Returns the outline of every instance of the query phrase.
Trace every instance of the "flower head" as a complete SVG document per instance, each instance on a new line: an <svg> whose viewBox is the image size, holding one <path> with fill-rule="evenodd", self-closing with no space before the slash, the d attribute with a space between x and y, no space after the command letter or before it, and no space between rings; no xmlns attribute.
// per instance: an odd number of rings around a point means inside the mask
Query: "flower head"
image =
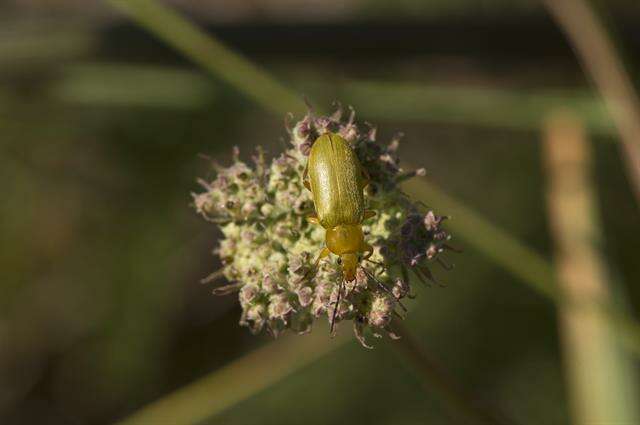
<svg viewBox="0 0 640 425"><path fill-rule="evenodd" d="M222 276L233 283L217 289L217 293L224 294L237 290L242 312L240 323L255 332L266 330L275 336L287 329L300 333L309 332L315 319L353 321L357 338L366 348L365 332L368 328L376 335L385 330L393 338L393 321L401 318L396 309L405 309L401 300L411 294L410 272L424 282L433 278L426 264L437 258L448 246L449 235L441 226L445 218L411 201L398 187L403 180L424 173L423 169L407 173L400 167L397 153L400 135L387 143L376 141L376 128L370 127L364 131L356 124L353 109L345 120L341 108L330 116L315 116L309 113L289 129L291 147L268 163L259 147L248 164L240 159L238 150L234 149L233 165L226 167L216 166L217 175L213 181L200 181L204 191L193 195L195 208L200 215L220 226L223 236L216 251L223 264ZM303 174L312 145L318 136L327 132L337 133L350 143L371 180L365 191L367 206L378 213L362 224L367 243L375 249L368 259L360 259L353 282L343 282L342 272L336 256L326 257L314 270L314 260L325 244L325 230L309 223L305 218L315 212L311 194L303 185Z"/></svg>

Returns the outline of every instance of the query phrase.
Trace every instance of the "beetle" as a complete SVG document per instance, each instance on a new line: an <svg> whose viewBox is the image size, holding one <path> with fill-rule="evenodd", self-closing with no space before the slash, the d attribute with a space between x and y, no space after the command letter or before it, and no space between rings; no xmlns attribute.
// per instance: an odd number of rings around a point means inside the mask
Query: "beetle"
<svg viewBox="0 0 640 425"><path fill-rule="evenodd" d="M316 214L306 218L311 223L320 225L326 229L325 245L315 262L312 270L317 269L319 261L332 253L339 256L344 278L340 285L331 323L332 334L344 283L355 279L360 253L365 260L373 253L373 248L365 242L361 222L376 215L374 211L365 209L363 191L370 181L369 175L361 165L355 153L347 141L336 133L325 133L317 138L312 146L303 175L303 185L311 191Z"/></svg>
<svg viewBox="0 0 640 425"><path fill-rule="evenodd" d="M325 246L315 262L316 266L320 260L332 253L339 256L345 281L354 281L358 262L358 254L363 253L366 259L372 254L373 248L365 242L361 226L363 221L374 216L376 212L365 209L363 190L369 183L368 173L361 165L355 153L347 141L336 133L325 133L316 139L312 146L303 176L303 182L306 188L311 191L316 214L306 218L310 223L318 224L326 229Z"/></svg>
<svg viewBox="0 0 640 425"><path fill-rule="evenodd" d="M349 282L355 279L360 253L365 260L373 254L373 248L365 242L362 227L363 221L376 215L374 211L365 209L363 190L369 184L370 178L367 172L361 165L355 153L347 141L336 133L325 133L317 138L311 148L308 161L303 174L303 184L311 192L316 214L306 217L310 223L320 225L326 230L325 245L315 262L312 270L317 269L319 261L332 253L339 256L344 278L340 286L331 324L331 334L333 330L344 281Z"/></svg>
<svg viewBox="0 0 640 425"><path fill-rule="evenodd" d="M375 211L365 209L363 190L370 184L369 174L361 165L355 153L348 142L337 133L325 133L316 139L311 148L308 161L303 174L303 185L311 191L316 213L306 218L311 223L320 225L326 229L325 245L310 271L317 269L319 261L332 253L339 256L344 278L340 285L331 323L331 335L333 333L336 316L344 284L355 279L356 271L360 259L367 260L373 254L373 247L365 242L362 227L363 221L376 215ZM364 273L384 291L393 296L390 290L363 267ZM399 305L406 311L405 306Z"/></svg>

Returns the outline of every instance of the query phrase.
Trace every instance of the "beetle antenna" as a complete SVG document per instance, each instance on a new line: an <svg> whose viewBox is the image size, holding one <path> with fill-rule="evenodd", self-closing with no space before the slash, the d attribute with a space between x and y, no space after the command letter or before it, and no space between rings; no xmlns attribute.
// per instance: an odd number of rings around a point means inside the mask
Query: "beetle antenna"
<svg viewBox="0 0 640 425"><path fill-rule="evenodd" d="M374 275L367 271L366 269L362 268L366 275L372 279L382 290L396 300L396 301L405 312L407 312L408 311L406 307L394 296L390 289L377 279L376 279Z"/></svg>
<svg viewBox="0 0 640 425"><path fill-rule="evenodd" d="M382 271L388 271L390 266L391 266L397 263L393 262L392 262L388 264L383 263L368 259L369 258L363 258L363 260L367 261L380 267L384 270Z"/></svg>
<svg viewBox="0 0 640 425"><path fill-rule="evenodd" d="M330 334L332 337L334 336L335 322L337 316L337 312L339 308L339 304L341 300L342 291L344 282L344 279L342 279L339 287L338 296L334 307L330 328Z"/></svg>

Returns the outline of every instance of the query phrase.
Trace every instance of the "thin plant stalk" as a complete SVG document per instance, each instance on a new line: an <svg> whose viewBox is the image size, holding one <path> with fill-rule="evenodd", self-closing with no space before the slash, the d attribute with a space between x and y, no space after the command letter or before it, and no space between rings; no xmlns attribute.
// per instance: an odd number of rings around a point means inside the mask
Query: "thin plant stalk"
<svg viewBox="0 0 640 425"><path fill-rule="evenodd" d="M538 131L548 111L560 107L569 107L584 120L590 132L599 135L609 136L616 133L616 129L606 108L600 97L588 89L561 90L540 88L533 91L499 87L480 87L469 85L444 85L399 81L351 80L337 86L337 95L341 98L349 99L354 105L358 105L359 112L372 119L403 122L413 122L492 127L529 131ZM314 82L315 92L330 92L329 87L319 82Z"/></svg>
<svg viewBox="0 0 640 425"><path fill-rule="evenodd" d="M190 425L200 423L222 412L230 407L275 384L301 368L310 364L340 347L352 339L347 332L339 333L337 337L329 339L326 332L317 332L301 337L289 336L267 344L233 361L229 364L151 403L119 422L119 425L165 424L178 425Z"/></svg>
<svg viewBox="0 0 640 425"><path fill-rule="evenodd" d="M566 301L558 289L553 268L550 262L541 255L521 242L519 240L461 202L447 194L432 183L425 180L415 179L404 184L405 191L414 198L427 200L430 204L450 213L452 219L447 223L447 227L488 258L501 266L541 295L547 297L559 306ZM599 304L598 307L603 310L614 327L616 336L625 348L640 358L640 324L632 317L608 304Z"/></svg>
<svg viewBox="0 0 640 425"><path fill-rule="evenodd" d="M567 301L559 306L559 326L572 415L575 424L583 425L599 423L640 423L640 418L634 410L634 402L628 392L638 395L633 372L633 367L621 352L619 343L613 337L611 325L598 305L611 304L607 267L600 249L603 240L595 194L592 185L590 148L585 136L585 130L579 121L566 113L559 113L550 117L546 125L543 143L543 160L548 175L547 192L547 206L552 235L555 245L555 263L559 286Z"/></svg>
<svg viewBox="0 0 640 425"><path fill-rule="evenodd" d="M607 33L605 27L587 0L542 0L542 2L560 27L565 33L585 71L589 75L608 108L620 136L622 155L626 168L628 178L638 204L640 207L640 101L629 76L611 38Z"/></svg>
<svg viewBox="0 0 640 425"><path fill-rule="evenodd" d="M326 326L304 337L288 336L265 345L173 392L153 402L120 421L116 425L139 425L161 423L170 423L174 425L189 425L200 423L221 413L232 406L273 385L306 366L336 350L354 339L350 332L339 332L335 338L329 338ZM453 412L475 423L487 423L499 425L514 424L511 420L480 402L453 380L402 324L395 324L394 329L401 338L391 343L395 350L402 355L417 372L426 392L433 391Z"/></svg>
<svg viewBox="0 0 640 425"><path fill-rule="evenodd" d="M258 66L217 39L209 35L173 10L154 0L106 0L112 5L137 23L211 73L220 78L267 110L277 114L288 112L298 112L306 110L303 99L295 94Z"/></svg>
<svg viewBox="0 0 640 425"><path fill-rule="evenodd" d="M371 119L391 121L467 125L528 131L538 130L548 111L561 107L569 107L583 120L590 134L609 136L617 134L605 105L597 94L593 94L590 89L561 90L541 88L532 91L510 88L428 84L396 81L352 80L341 83L314 81L305 76L303 84L324 101L331 101L324 95L335 91L337 98L349 99L351 103L358 106L358 113ZM56 98L68 103L93 106L156 107L183 109L196 109L218 94L214 83L196 71L164 66L123 64L106 62L82 62L62 67L62 76L52 87L52 93ZM602 141L615 142L612 137L605 137Z"/></svg>

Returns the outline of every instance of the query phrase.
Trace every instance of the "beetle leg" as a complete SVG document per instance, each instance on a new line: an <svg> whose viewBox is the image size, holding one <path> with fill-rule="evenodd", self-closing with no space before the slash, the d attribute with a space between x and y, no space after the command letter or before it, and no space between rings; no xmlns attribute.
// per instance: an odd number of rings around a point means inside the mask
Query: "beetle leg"
<svg viewBox="0 0 640 425"><path fill-rule="evenodd" d="M332 318L330 326L330 335L331 337L335 336L334 330L335 328L335 322L337 315L338 310L340 306L339 307L340 300L341 302L341 297L343 290L344 284L344 280L340 282L340 283L337 300L333 311Z"/></svg>
<svg viewBox="0 0 640 425"><path fill-rule="evenodd" d="M315 275L317 271L319 263L321 259L327 257L330 253L329 249L325 246L321 251L314 263L313 266L309 269L298 283L300 283L306 280L311 276Z"/></svg>
<svg viewBox="0 0 640 425"><path fill-rule="evenodd" d="M376 212L372 210L365 210L364 213L363 220L365 220L374 217L376 214Z"/></svg>
<svg viewBox="0 0 640 425"><path fill-rule="evenodd" d="M318 225L320 222L317 216L315 215L311 215L307 217L307 221L310 223Z"/></svg>
<svg viewBox="0 0 640 425"><path fill-rule="evenodd" d="M318 266L319 262L321 259L326 257L330 254L330 250L326 247L324 247L321 251L318 257L314 263L314 268L316 268Z"/></svg>

